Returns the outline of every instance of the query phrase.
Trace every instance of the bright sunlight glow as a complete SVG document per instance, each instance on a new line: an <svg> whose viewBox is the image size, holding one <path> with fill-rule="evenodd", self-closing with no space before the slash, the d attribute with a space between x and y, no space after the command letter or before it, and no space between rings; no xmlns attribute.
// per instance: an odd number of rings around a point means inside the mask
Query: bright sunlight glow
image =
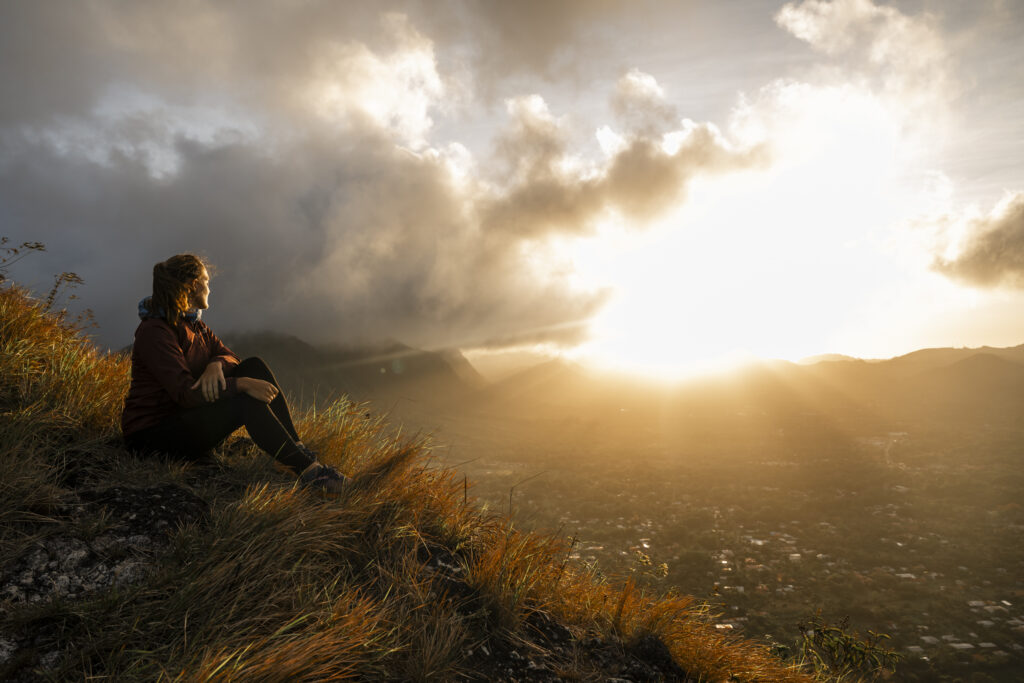
<svg viewBox="0 0 1024 683"><path fill-rule="evenodd" d="M877 294L918 273L887 248L891 228L922 211L921 194L908 191L916 153L914 142L902 133L898 114L869 92L852 86L816 88L802 84L776 84L764 93L763 100L737 110L731 133L744 142L769 144L773 160L769 168L702 179L691 186L686 206L655 225L640 239L608 224L596 236L561 245L560 252L571 260L581 283L612 289L612 299L591 325L592 340L579 349L578 358L599 365L673 380L728 367L752 357L794 359L840 348L846 341L844 322L879 300Z"/></svg>

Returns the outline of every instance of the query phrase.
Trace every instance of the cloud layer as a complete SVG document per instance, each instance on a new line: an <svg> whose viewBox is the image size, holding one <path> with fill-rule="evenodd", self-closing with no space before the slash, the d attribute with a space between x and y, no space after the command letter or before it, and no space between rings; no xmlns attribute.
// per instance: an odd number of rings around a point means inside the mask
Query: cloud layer
<svg viewBox="0 0 1024 683"><path fill-rule="evenodd" d="M758 152L732 147L713 126L681 121L650 76L633 71L613 90L613 107L622 117L617 147L596 160L572 148L573 131L536 95L516 96L507 102L506 120L490 155L472 155L458 140L434 141L435 119L456 109L468 91L493 78L491 62L454 63L464 44L444 45L422 31L435 24L419 4L398 4L379 15L367 6L314 1L273 13L261 4L241 11L221 3L123 5L98 2L55 8L47 3L9 3L0 10L0 39L10 57L1 61L0 88L6 95L0 108L0 219L13 240L39 239L49 245L46 257L20 266L15 278L39 284L47 273L73 269L86 279L81 299L97 313L100 341L115 347L129 342L135 301L148 293L152 263L184 250L204 253L217 265L209 318L219 330L277 328L314 341L349 342L394 338L416 345L478 347L536 342L575 343L607 293L574 286L566 266L545 247L553 236L587 234L598 220L614 214L635 227L682 200L693 177L759 164ZM520 61L522 68L544 70L558 54L556 38L542 31L520 41L508 27L541 25L525 13L511 18L493 5L449 5L440 12L504 37L495 55L536 47L536 63ZM550 27L569 27L606 7L563 5Z"/></svg>
<svg viewBox="0 0 1024 683"><path fill-rule="evenodd" d="M426 347L492 348L540 342L573 346L617 306L643 316L665 296L718 287L714 305L693 326L722 331L721 316L744 320L743 328L720 337L722 346L771 333L751 327L750 296L727 297L734 284L759 278L768 328L782 315L809 320L805 282L813 281L823 300L858 302L885 245L907 225L955 208L936 205L918 186L938 169L965 176L943 166L944 140L1000 139L987 131L1000 115L954 118L972 79L960 62L967 37L951 43L949 11L911 14L870 0L810 0L779 5L746 0L742 12L719 4L597 1L499 3L397 0L383 4L307 0L301 3L127 3L93 0L66 4L11 2L0 5L0 225L12 241L41 240L49 250L19 262L11 276L45 292L56 272L75 271L85 278L80 301L95 310L102 343L118 348L131 339L135 302L149 291L152 263L182 251L201 251L218 266L208 319L219 331L273 328L319 342L352 342L391 338ZM976 222L961 251L934 265L949 277L983 287L1020 285L1014 260L1016 203ZM912 239L914 276L935 281L923 267L932 252ZM703 280L672 278L683 256ZM984 176L1001 187L1019 187L1009 172ZM891 290L912 277L902 271L877 285ZM664 231L680 253L660 253ZM771 270L788 263L792 282ZM724 124L693 121L695 110ZM649 335L667 337L656 324Z"/></svg>

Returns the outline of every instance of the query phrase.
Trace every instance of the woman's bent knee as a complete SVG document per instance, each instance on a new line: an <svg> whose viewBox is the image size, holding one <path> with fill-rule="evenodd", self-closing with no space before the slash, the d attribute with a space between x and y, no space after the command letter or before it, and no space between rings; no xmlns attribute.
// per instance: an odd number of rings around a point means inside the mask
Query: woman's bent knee
<svg viewBox="0 0 1024 683"><path fill-rule="evenodd" d="M234 377L249 377L269 381L273 376L266 362L261 357L248 357L239 363L232 374Z"/></svg>
<svg viewBox="0 0 1024 683"><path fill-rule="evenodd" d="M240 362L238 367L251 367L269 370L269 367L265 361L260 357L256 356L246 358Z"/></svg>
<svg viewBox="0 0 1024 683"><path fill-rule="evenodd" d="M238 410L243 417L243 421L247 424L254 418L259 419L273 414L269 404L261 400L245 394L241 394L236 397Z"/></svg>

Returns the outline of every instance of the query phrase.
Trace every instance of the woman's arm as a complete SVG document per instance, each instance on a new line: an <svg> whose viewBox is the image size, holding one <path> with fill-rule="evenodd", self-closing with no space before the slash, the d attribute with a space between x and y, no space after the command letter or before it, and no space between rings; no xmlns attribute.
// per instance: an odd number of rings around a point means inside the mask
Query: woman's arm
<svg viewBox="0 0 1024 683"><path fill-rule="evenodd" d="M193 390L198 388L206 401L213 401L220 397L220 392L227 388L227 381L224 375L222 363L217 360L214 360L209 363L200 378L189 388Z"/></svg>

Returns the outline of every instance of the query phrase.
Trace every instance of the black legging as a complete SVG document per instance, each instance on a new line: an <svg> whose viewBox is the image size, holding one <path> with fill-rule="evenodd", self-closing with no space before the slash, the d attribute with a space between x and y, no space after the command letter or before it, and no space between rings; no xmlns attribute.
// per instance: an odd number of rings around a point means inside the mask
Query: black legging
<svg viewBox="0 0 1024 683"><path fill-rule="evenodd" d="M216 401L182 411L165 419L157 425L125 436L127 448L136 452L158 452L190 460L197 459L222 441L239 427L243 425L256 445L296 472L300 472L314 462L309 454L298 446L299 438L292 421L286 402L274 375L264 361L257 357L250 357L225 372L226 377L249 377L270 382L280 389L277 396L268 404L241 392L230 396L223 396Z"/></svg>

